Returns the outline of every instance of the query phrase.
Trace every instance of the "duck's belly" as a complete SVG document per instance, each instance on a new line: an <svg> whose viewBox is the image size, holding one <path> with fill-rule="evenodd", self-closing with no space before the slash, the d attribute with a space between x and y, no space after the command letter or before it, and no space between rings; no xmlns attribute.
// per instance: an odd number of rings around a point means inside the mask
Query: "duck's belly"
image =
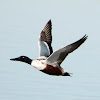
<svg viewBox="0 0 100 100"><path fill-rule="evenodd" d="M47 74L52 75L62 75L63 70L62 72L63 69L60 67L49 65L47 64L45 69L41 70L39 70Z"/></svg>
<svg viewBox="0 0 100 100"><path fill-rule="evenodd" d="M52 75L62 75L63 71L63 69L61 67L49 65L44 63L45 60L33 60L31 64L32 66L41 71L47 74Z"/></svg>

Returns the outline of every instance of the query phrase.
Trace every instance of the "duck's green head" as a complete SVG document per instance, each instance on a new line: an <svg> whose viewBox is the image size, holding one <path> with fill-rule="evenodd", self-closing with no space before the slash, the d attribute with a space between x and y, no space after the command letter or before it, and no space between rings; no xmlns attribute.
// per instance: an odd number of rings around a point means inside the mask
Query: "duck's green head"
<svg viewBox="0 0 100 100"><path fill-rule="evenodd" d="M29 58L25 56L21 56L19 57L10 59L10 60L15 61L19 61L24 62L30 64L31 64L32 60Z"/></svg>

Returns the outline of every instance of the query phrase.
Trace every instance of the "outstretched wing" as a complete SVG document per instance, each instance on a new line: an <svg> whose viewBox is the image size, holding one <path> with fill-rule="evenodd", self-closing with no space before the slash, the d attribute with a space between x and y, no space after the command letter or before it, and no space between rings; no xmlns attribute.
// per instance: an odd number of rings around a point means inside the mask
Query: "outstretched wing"
<svg viewBox="0 0 100 100"><path fill-rule="evenodd" d="M52 65L60 65L63 61L67 55L75 50L83 43L84 43L84 42L87 38L86 34L84 37L83 37L79 40L67 46L56 51L47 58L46 63Z"/></svg>
<svg viewBox="0 0 100 100"><path fill-rule="evenodd" d="M39 42L39 56L41 57L45 56L43 57L48 57L53 51L51 44L52 42L52 32L51 34L52 24L50 19L42 31L40 35Z"/></svg>

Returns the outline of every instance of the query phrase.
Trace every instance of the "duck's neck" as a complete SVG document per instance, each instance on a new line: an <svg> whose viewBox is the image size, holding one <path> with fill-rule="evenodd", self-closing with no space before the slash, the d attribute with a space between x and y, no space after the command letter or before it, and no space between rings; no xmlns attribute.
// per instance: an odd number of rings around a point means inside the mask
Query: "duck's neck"
<svg viewBox="0 0 100 100"><path fill-rule="evenodd" d="M29 58L27 59L23 62L30 64L31 65L32 60Z"/></svg>

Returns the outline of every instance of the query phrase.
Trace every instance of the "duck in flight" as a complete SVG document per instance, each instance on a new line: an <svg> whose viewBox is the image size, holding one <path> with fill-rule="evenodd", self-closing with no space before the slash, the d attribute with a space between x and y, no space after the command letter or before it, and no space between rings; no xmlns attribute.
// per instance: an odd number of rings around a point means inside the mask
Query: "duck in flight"
<svg viewBox="0 0 100 100"><path fill-rule="evenodd" d="M52 25L51 21L50 19L43 29L40 35L39 42L39 58L35 60L33 60L25 56L21 56L17 58L10 59L10 60L15 61L19 61L27 63L34 67L40 71L44 72L45 73L50 75L65 76L70 76L70 73L67 72L60 66L63 61L66 57L67 55L71 53L78 48L81 44L85 42L88 36L86 35L85 34L82 38L75 42L60 49L54 52L53 51L51 43L52 43L52 31L51 33Z"/></svg>

